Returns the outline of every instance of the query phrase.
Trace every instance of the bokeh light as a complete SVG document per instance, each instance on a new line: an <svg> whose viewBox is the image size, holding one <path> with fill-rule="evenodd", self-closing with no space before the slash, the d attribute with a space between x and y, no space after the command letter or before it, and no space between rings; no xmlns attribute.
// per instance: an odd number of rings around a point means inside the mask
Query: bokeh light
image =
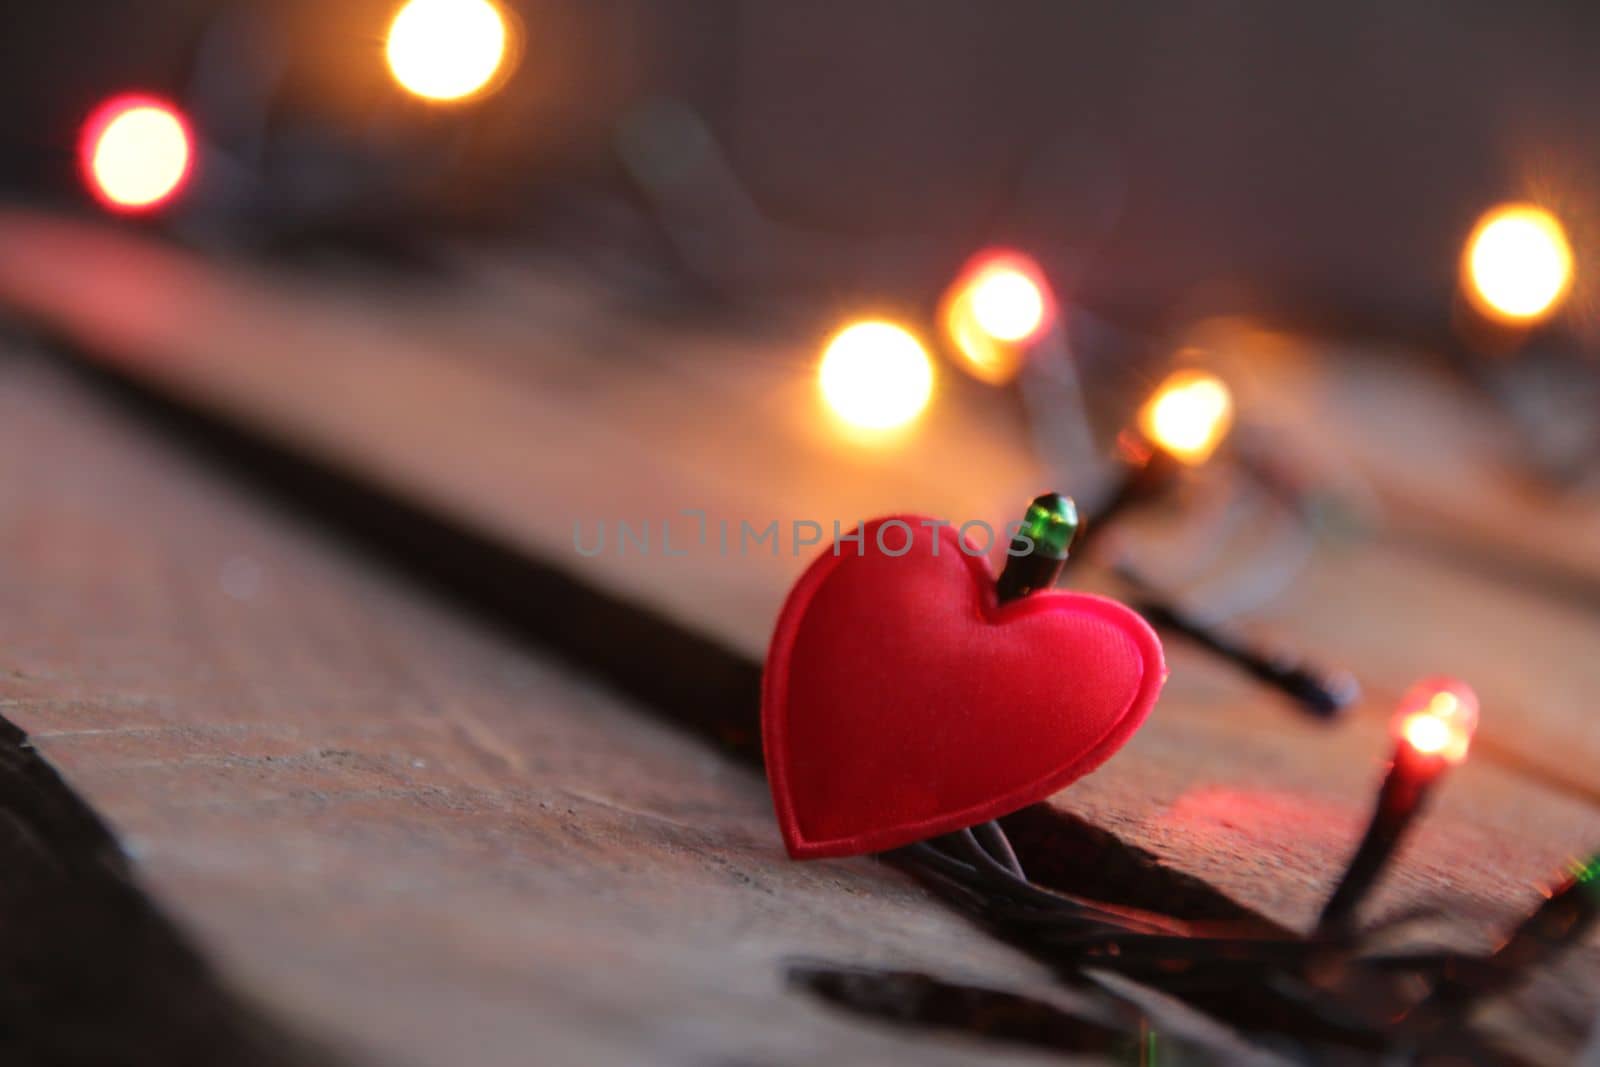
<svg viewBox="0 0 1600 1067"><path fill-rule="evenodd" d="M970 296L974 317L979 327L997 340L1015 342L1027 339L1043 324L1045 313L1045 301L1039 287L1027 273L1004 264L995 264L977 277L971 285Z"/></svg>
<svg viewBox="0 0 1600 1067"><path fill-rule="evenodd" d="M1561 223L1548 211L1529 204L1512 204L1493 209L1480 220L1468 240L1464 263L1464 283L1476 307L1491 317L1518 324L1530 324L1548 316L1558 309L1571 286L1574 272L1574 255Z"/></svg>
<svg viewBox="0 0 1600 1067"><path fill-rule="evenodd" d="M1425 679L1412 687L1402 700L1395 717L1395 732L1398 739L1419 754L1439 757L1452 764L1461 762L1466 756L1478 722L1479 707L1477 697L1471 688L1459 680L1442 676Z"/></svg>
<svg viewBox="0 0 1600 1067"><path fill-rule="evenodd" d="M180 191L189 176L193 158L192 138L185 120L175 107L157 98L129 93L112 99L97 109L83 126L79 152L85 181L92 193L108 209L125 212L153 210L172 199Z"/></svg>
<svg viewBox="0 0 1600 1067"><path fill-rule="evenodd" d="M406 90L425 99L442 102L465 100L482 92L501 70L508 49L508 28L504 14L491 0L410 0L398 11L389 29L386 48L387 62L396 81Z"/></svg>
<svg viewBox="0 0 1600 1067"><path fill-rule="evenodd" d="M933 364L923 345L906 329L885 321L863 321L847 326L832 337L824 351L818 370L819 390L827 406L841 421L857 429L880 431L906 426L921 414L931 398L933 383Z"/></svg>
<svg viewBox="0 0 1600 1067"><path fill-rule="evenodd" d="M1164 381L1139 413L1140 430L1150 442L1186 464L1195 465L1205 462L1225 437L1232 425L1233 407L1231 392L1222 380L1211 373L1196 369L1183 369L1175 372Z"/></svg>
<svg viewBox="0 0 1600 1067"><path fill-rule="evenodd" d="M1026 355L1026 346L1046 330L1054 315L1053 301L1042 271L1030 258L1015 252L988 250L973 259L945 294L941 322L964 370L988 384L1003 384L1015 377Z"/></svg>

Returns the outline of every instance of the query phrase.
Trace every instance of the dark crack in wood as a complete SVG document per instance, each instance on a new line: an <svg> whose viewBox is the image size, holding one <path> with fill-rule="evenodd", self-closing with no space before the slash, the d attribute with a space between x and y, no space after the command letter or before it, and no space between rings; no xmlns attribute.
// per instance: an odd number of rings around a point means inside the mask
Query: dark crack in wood
<svg viewBox="0 0 1600 1067"><path fill-rule="evenodd" d="M129 1067L197 1067L227 1063L235 1067L335 1067L343 1059L324 1044L282 1028L229 986L139 886L127 858L108 828L31 746L25 734L9 721L0 718L0 1063L46 1067L117 1064Z"/></svg>

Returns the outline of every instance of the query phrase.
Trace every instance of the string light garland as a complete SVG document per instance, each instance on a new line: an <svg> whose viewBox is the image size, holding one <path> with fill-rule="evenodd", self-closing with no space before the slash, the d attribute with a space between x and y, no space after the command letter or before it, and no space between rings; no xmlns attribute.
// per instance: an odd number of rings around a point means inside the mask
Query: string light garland
<svg viewBox="0 0 1600 1067"><path fill-rule="evenodd" d="M1069 455L1069 468L1093 461L1097 451L1077 374L1049 285L1033 259L1009 250L990 249L975 256L945 293L939 319L964 371L989 384L1003 385L1024 370L1021 394L1042 451L1051 456ZM1124 512L1158 496L1183 467L1205 464L1231 431L1234 409L1231 391L1218 376L1192 366L1175 371L1154 390L1122 437L1122 475L1078 542L1080 552ZM1287 695L1295 706L1318 718L1329 718L1354 705L1361 688L1349 672L1320 670L1298 657L1254 647L1236 635L1203 622L1160 595L1124 564L1119 568L1125 580L1142 588L1141 613ZM1043 412L1034 410L1046 398Z"/></svg>
<svg viewBox="0 0 1600 1067"><path fill-rule="evenodd" d="M1455 679L1439 677L1421 680L1404 697L1392 723L1396 748L1370 823L1342 879L1327 902L1318 921L1318 929L1328 934L1347 928L1359 903L1371 889L1437 782L1448 769L1465 759L1478 720L1478 700L1468 685Z"/></svg>
<svg viewBox="0 0 1600 1067"><path fill-rule="evenodd" d="M1048 384L1070 410L1051 412L1048 422L1055 431L1064 423L1075 430L1077 455L1086 458L1095 452L1076 372L1059 325L1055 298L1041 268L1030 257L1011 250L990 249L975 255L947 290L941 304L940 321L964 371L993 386L1007 384L1026 366L1042 371L1023 389L1025 401L1030 392ZM1121 512L1157 495L1181 466L1204 464L1230 431L1234 410L1231 393L1220 377L1188 367L1174 372L1156 389L1140 411L1124 454L1124 476L1091 527L1099 532ZM1262 652L1234 635L1205 624L1160 597L1129 568L1122 567L1124 580L1140 585L1145 598L1138 607L1146 617L1189 638L1292 698L1296 705L1319 717L1330 717L1351 706L1359 696L1359 686L1349 672L1324 672L1286 654Z"/></svg>
<svg viewBox="0 0 1600 1067"><path fill-rule="evenodd" d="M1079 897L1032 882L1000 822L990 821L883 853L883 859L905 869L998 936L1063 973L1088 967L1126 974L1248 1029L1379 1053L1423 1049L1446 1034L1454 1047L1489 1054L1492 1047L1465 1024L1465 1014L1476 1002L1517 984L1531 969L1577 943L1600 918L1600 856L1580 866L1491 954L1478 956L1459 953L1373 954L1367 942L1383 928L1361 931L1352 924L1354 912L1444 772L1465 759L1477 721L1478 703L1471 689L1459 680L1437 677L1422 680L1405 695L1393 720L1396 751L1368 829L1310 936L1297 936L1252 919L1194 921ZM1032 500L1020 528L1034 544L1032 553L1011 556L995 588L1002 604L1052 586L1078 533L1075 507L1058 493Z"/></svg>
<svg viewBox="0 0 1600 1067"><path fill-rule="evenodd" d="M1360 683L1350 671L1322 669L1284 650L1263 651L1231 631L1195 618L1180 606L1161 597L1137 571L1125 563L1116 568L1120 579L1140 592L1134 607L1159 629L1175 632L1241 669L1264 684L1289 696L1297 707L1319 719L1331 719L1353 706L1361 695Z"/></svg>
<svg viewBox="0 0 1600 1067"><path fill-rule="evenodd" d="M1442 978L1429 995L1408 1014L1407 1021L1419 1030L1439 1029L1451 1025L1480 1000L1512 987L1536 966L1552 961L1556 956L1582 941L1600 919L1600 853L1574 866L1572 872L1513 931L1489 957L1450 960Z"/></svg>
<svg viewBox="0 0 1600 1067"><path fill-rule="evenodd" d="M1076 362L1067 337L1063 311L1044 269L1029 255L1011 248L987 248L972 257L944 292L937 316L939 327L957 366L971 377L994 387L1015 386L1036 446L1042 454L1070 469L1093 462L1097 452L1090 416Z"/></svg>
<svg viewBox="0 0 1600 1067"><path fill-rule="evenodd" d="M1132 427L1124 436L1124 474L1078 540L1080 551L1123 514L1155 498L1168 487L1181 469L1206 463L1230 432L1235 411L1231 391L1220 377L1198 368L1181 368L1167 377L1142 406ZM1161 596L1132 568L1123 562L1117 569L1125 581L1141 589L1140 611L1158 625L1177 632L1291 698L1294 705L1319 718L1329 718L1355 704L1361 689L1350 672L1322 670L1286 653L1259 650L1236 635L1202 622Z"/></svg>
<svg viewBox="0 0 1600 1067"><path fill-rule="evenodd" d="M1090 519L1080 543L1083 548L1128 510L1151 500L1165 488L1182 468L1204 464L1229 433L1233 416L1233 399L1227 385L1215 375L1199 369L1187 368L1173 372L1153 393L1141 409L1130 432L1124 434L1123 474L1103 505Z"/></svg>

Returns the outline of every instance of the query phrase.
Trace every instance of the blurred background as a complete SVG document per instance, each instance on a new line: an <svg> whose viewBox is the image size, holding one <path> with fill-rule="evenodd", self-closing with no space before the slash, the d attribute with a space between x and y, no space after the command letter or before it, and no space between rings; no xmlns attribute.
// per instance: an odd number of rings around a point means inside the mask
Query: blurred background
<svg viewBox="0 0 1600 1067"><path fill-rule="evenodd" d="M1196 309L1252 310L1319 325L1437 337L1448 327L1460 245L1487 205L1531 198L1556 211L1578 244L1594 235L1597 150L1588 120L1597 88L1591 54L1600 16L1585 4L1163 4L955 3L506 3L504 12L521 23L521 50L495 91L447 114L397 93L383 57L395 4L383 1L249 3L162 0L135 6L107 3L11 4L5 15L4 179L12 192L62 201L85 199L75 173L79 127L98 101L129 87L162 92L185 108L211 155L190 196L290 225L331 224L355 205L440 223L588 232L619 219L586 217L596 197L637 198L638 172L714 144L718 177L739 183L741 202L777 227L916 245L902 256L842 252L791 265L745 230L740 212L719 213L729 247L710 269L757 289L806 283L827 290L866 272L875 286L915 298L950 274L977 244L1024 242L1072 297L1105 313L1165 321ZM1576 324L1593 302L1581 278L1570 307Z"/></svg>

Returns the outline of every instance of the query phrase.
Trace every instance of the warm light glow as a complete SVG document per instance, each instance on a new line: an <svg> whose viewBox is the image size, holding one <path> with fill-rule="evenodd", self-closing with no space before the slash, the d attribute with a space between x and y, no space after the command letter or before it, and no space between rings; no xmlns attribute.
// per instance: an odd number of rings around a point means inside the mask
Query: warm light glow
<svg viewBox="0 0 1600 1067"><path fill-rule="evenodd" d="M115 98L98 109L85 124L80 145L80 161L89 190L109 209L131 212L154 209L172 198L181 188L189 175L192 159L191 136L178 109L153 97L129 95Z"/></svg>
<svg viewBox="0 0 1600 1067"><path fill-rule="evenodd" d="M969 291L973 314L978 326L997 340L1015 342L1027 339L1043 324L1045 312L1045 302L1039 287L1028 274L1005 264L996 264L975 278Z"/></svg>
<svg viewBox="0 0 1600 1067"><path fill-rule="evenodd" d="M434 101L456 101L470 97L485 89L500 69L506 55L508 34L505 16L490 0L411 0L396 14L388 33L386 52L390 68L399 85L415 95Z"/></svg>
<svg viewBox="0 0 1600 1067"><path fill-rule="evenodd" d="M1475 694L1465 683L1450 678L1436 677L1417 683L1404 697L1396 714L1394 730L1399 740L1421 755L1436 755L1454 765L1465 758L1478 722L1478 703Z"/></svg>
<svg viewBox="0 0 1600 1067"><path fill-rule="evenodd" d="M1233 409L1231 393L1226 384L1214 375L1200 370L1188 369L1177 371L1166 379L1140 412L1140 430L1150 442L1186 464L1197 465L1209 458L1231 428Z"/></svg>
<svg viewBox="0 0 1600 1067"><path fill-rule="evenodd" d="M974 258L958 277L945 296L940 320L966 371L989 384L1004 384L1016 375L1026 354L1025 347L1048 327L1054 315L1053 301L1042 271L1030 258L1014 252L988 251Z"/></svg>
<svg viewBox="0 0 1600 1067"><path fill-rule="evenodd" d="M1436 754L1452 744L1453 736L1451 729L1443 719L1425 712L1418 712L1405 719L1404 736L1408 744L1419 752L1426 754Z"/></svg>
<svg viewBox="0 0 1600 1067"><path fill-rule="evenodd" d="M849 426L869 430L886 430L904 426L916 418L927 406L933 388L933 364L920 342L905 329L885 321L869 321L852 324L835 335L826 346L819 368L819 388L829 409Z"/></svg>
<svg viewBox="0 0 1600 1067"><path fill-rule="evenodd" d="M1473 301L1486 315L1516 323L1530 324L1556 311L1571 287L1575 259L1562 225L1550 212L1535 206L1523 204L1499 206L1482 217L1468 240L1464 265L1465 285Z"/></svg>

